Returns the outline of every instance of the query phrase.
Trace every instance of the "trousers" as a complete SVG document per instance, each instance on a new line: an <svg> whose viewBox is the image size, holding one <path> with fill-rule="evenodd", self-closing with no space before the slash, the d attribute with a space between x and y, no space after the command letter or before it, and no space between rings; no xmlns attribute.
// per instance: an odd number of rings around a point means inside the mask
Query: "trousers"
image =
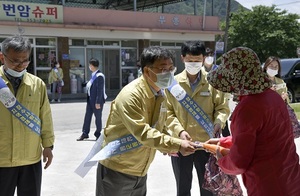
<svg viewBox="0 0 300 196"><path fill-rule="evenodd" d="M182 156L179 152L179 157L171 157L172 164L173 170L175 176L177 189L177 196L191 196L190 189L191 191L192 179L193 167L195 167L197 173L199 184L201 196L214 196L212 195L214 194L207 190L202 188L203 180L204 182L205 165L207 162L209 157L209 153L208 153L203 150L197 150L195 153L188 156Z"/></svg>
<svg viewBox="0 0 300 196"><path fill-rule="evenodd" d="M104 166L99 163L98 166L97 171L96 192L96 196L146 196L147 189L146 187L147 175L142 177L129 175L112 170Z"/></svg>
<svg viewBox="0 0 300 196"><path fill-rule="evenodd" d="M95 116L95 120L96 130L94 134L97 138L100 136L102 128L102 113L104 104L101 104L101 108L100 109L96 109L94 104L91 103L88 98L87 102L85 115L84 119L84 123L83 126L82 131L84 134L89 135L91 122L93 114Z"/></svg>
<svg viewBox="0 0 300 196"><path fill-rule="evenodd" d="M15 190L17 187L17 195L20 196L40 196L41 190L42 170L41 161L38 162L34 164L22 166L12 167L0 167L0 196L14 196Z"/></svg>

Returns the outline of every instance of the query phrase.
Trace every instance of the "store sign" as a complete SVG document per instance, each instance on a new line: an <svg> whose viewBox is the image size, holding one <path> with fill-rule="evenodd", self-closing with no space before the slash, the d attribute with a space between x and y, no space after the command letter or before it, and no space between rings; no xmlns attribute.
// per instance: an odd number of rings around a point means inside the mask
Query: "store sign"
<svg viewBox="0 0 300 196"><path fill-rule="evenodd" d="M69 54L62 54L62 59L64 60L68 60L69 58Z"/></svg>
<svg viewBox="0 0 300 196"><path fill-rule="evenodd" d="M158 20L158 24L159 22L160 26L165 26L169 24L172 24L173 27L186 27L190 29L199 29L200 26L202 26L202 17L196 16L177 16L177 15L170 17L170 15L159 15Z"/></svg>
<svg viewBox="0 0 300 196"><path fill-rule="evenodd" d="M27 22L42 23L63 23L63 6L59 5L41 4L36 4L23 2L23 3L5 1L1 1L0 4L0 20L5 21Z"/></svg>
<svg viewBox="0 0 300 196"><path fill-rule="evenodd" d="M224 42L216 42L216 46L215 46L217 54L218 53L223 53L224 49Z"/></svg>

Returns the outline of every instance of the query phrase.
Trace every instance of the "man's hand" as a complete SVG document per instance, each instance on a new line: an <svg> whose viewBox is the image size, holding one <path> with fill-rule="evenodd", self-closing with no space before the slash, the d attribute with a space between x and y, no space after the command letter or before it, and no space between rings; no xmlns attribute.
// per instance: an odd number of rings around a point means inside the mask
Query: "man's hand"
<svg viewBox="0 0 300 196"><path fill-rule="evenodd" d="M52 162L53 156L51 148L44 148L43 153L43 160L44 164L46 162L44 169L47 169L50 165Z"/></svg>
<svg viewBox="0 0 300 196"><path fill-rule="evenodd" d="M166 155L175 157L179 157L178 153L163 153L163 155Z"/></svg>
<svg viewBox="0 0 300 196"><path fill-rule="evenodd" d="M191 141L192 141L192 139L189 134L185 131L183 131L185 130L181 131L179 135L180 139Z"/></svg>
<svg viewBox="0 0 300 196"><path fill-rule="evenodd" d="M214 125L214 135L215 137L218 132L221 136L222 131L221 126L221 125L217 123L217 124Z"/></svg>
<svg viewBox="0 0 300 196"><path fill-rule="evenodd" d="M102 108L101 107L101 105L99 104L95 104L95 108L98 109Z"/></svg>
<svg viewBox="0 0 300 196"><path fill-rule="evenodd" d="M197 148L197 144L194 143L187 140L182 140L181 145L179 150L180 152L183 156L187 156L194 153L195 151L196 146Z"/></svg>

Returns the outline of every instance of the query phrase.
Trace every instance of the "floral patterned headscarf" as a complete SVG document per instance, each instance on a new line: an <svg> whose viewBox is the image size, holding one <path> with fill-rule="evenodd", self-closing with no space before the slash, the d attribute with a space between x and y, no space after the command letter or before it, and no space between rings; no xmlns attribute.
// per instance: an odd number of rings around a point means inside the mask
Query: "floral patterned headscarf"
<svg viewBox="0 0 300 196"><path fill-rule="evenodd" d="M207 75L208 82L215 88L223 92L231 93L238 96L243 95L258 94L271 87L271 83L266 74L262 70L260 66L261 64L259 59L254 51L248 48L244 47L237 47L224 54L222 57L222 64L215 70L211 72Z"/></svg>

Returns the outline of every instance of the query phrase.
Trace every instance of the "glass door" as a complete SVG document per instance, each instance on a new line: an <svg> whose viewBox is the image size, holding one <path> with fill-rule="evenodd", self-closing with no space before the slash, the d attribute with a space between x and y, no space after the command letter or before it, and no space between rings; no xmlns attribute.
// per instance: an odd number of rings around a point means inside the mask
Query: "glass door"
<svg viewBox="0 0 300 196"><path fill-rule="evenodd" d="M94 58L98 60L99 62L99 69L105 76L106 74L103 68L103 49L95 48L87 48L87 55L86 62L87 60L86 65L87 81L90 79L91 75L91 71L89 69L89 62L91 58Z"/></svg>
<svg viewBox="0 0 300 196"><path fill-rule="evenodd" d="M119 90L120 88L120 50L118 49L105 49L104 52L104 67L106 75L106 85L107 89L112 90Z"/></svg>
<svg viewBox="0 0 300 196"><path fill-rule="evenodd" d="M87 65L89 64L88 63L91 58L95 58L99 60L99 69L105 76L106 89L109 90L119 90L120 88L120 57L119 53L120 53L119 49L112 49L88 48L87 51ZM91 73L88 68L88 65L87 68L87 76L88 80L91 76Z"/></svg>

